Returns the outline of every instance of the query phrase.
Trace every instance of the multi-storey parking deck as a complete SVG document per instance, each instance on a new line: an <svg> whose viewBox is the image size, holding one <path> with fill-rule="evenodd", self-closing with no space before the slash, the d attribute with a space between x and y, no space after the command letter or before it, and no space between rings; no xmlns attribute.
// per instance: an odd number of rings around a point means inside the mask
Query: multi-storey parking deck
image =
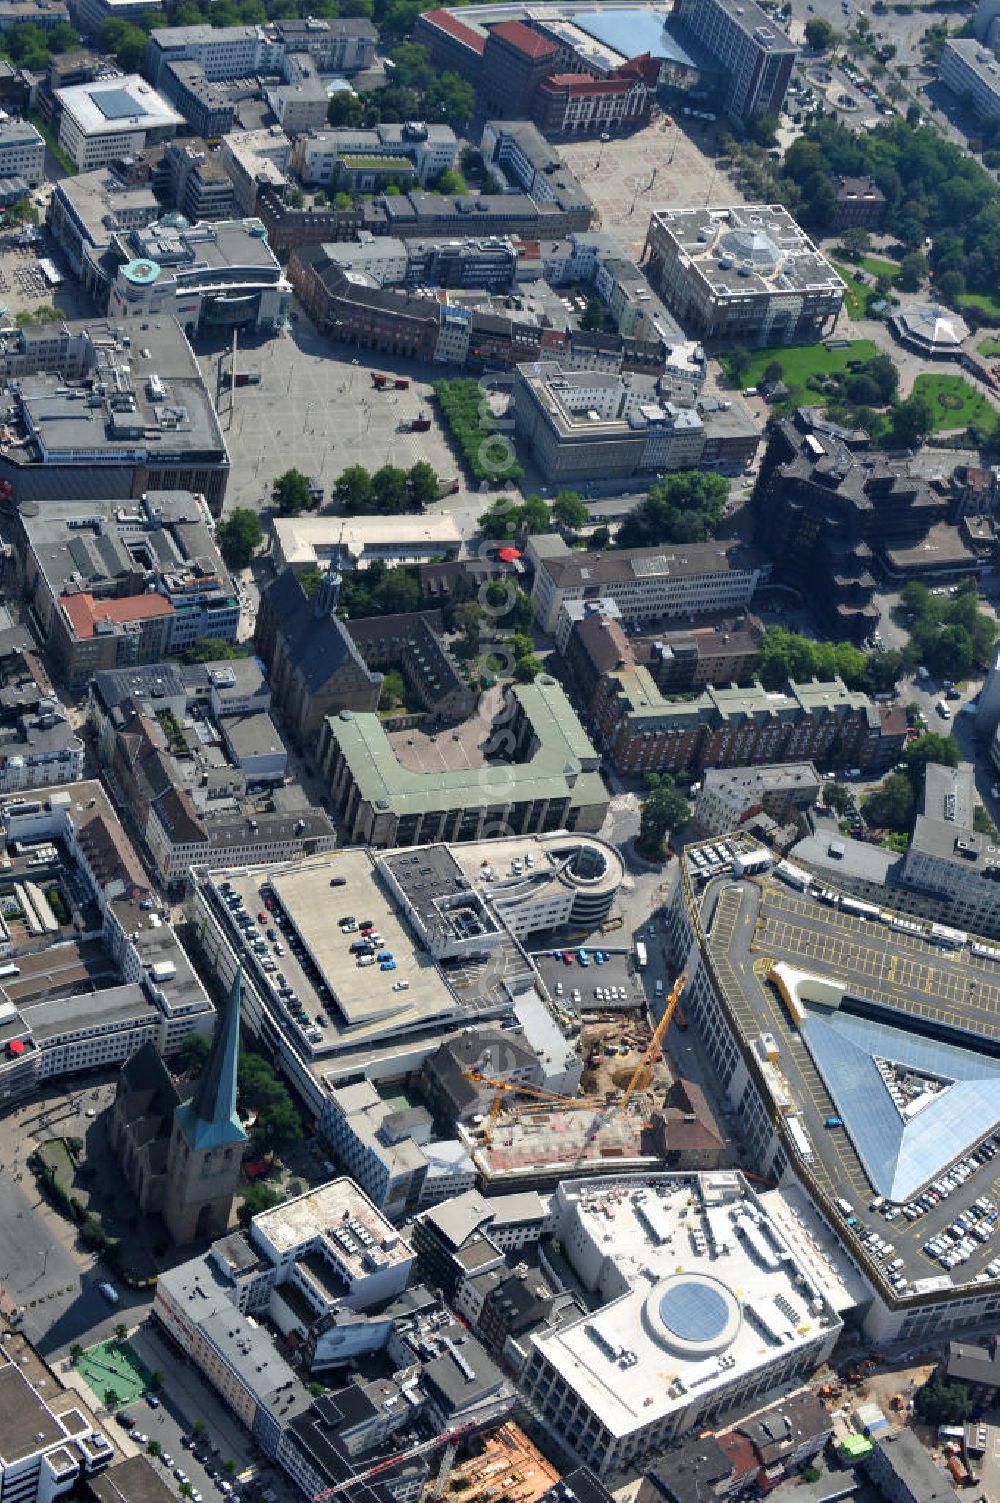
<svg viewBox="0 0 1000 1503"><path fill-rule="evenodd" d="M921 1331L990 1316L1000 1309L1000 1260L995 1260L1000 1200L1000 946L843 896L734 837L686 852L669 922L674 959L690 972L685 1008L717 1070L752 1168L777 1179L796 1173L859 1262L876 1295L872 1334Z"/></svg>

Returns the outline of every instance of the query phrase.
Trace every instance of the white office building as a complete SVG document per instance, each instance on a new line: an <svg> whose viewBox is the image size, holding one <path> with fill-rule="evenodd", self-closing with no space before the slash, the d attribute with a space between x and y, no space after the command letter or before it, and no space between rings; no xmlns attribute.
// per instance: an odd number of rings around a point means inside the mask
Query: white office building
<svg viewBox="0 0 1000 1503"><path fill-rule="evenodd" d="M783 1383L801 1381L831 1354L843 1325L821 1282L810 1276L793 1247L739 1173L729 1171L710 1174L653 1176L642 1181L612 1178L561 1184L553 1198L554 1231L565 1257L598 1304L590 1313L549 1333L533 1336L523 1385L543 1418L600 1476L632 1466L695 1427L713 1423L723 1412L748 1408Z"/></svg>
<svg viewBox="0 0 1000 1503"><path fill-rule="evenodd" d="M33 188L44 179L44 140L34 126L28 122L8 120L0 124L0 178L21 177Z"/></svg>
<svg viewBox="0 0 1000 1503"><path fill-rule="evenodd" d="M170 139L184 123L183 116L173 109L152 86L136 74L54 90L61 113L59 141L80 171L88 171L106 165L116 159L141 152L145 147Z"/></svg>

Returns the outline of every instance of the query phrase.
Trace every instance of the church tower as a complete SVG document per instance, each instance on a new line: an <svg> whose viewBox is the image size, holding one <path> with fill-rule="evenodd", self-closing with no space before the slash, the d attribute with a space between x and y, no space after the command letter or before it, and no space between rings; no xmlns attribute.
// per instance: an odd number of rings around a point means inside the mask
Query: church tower
<svg viewBox="0 0 1000 1503"><path fill-rule="evenodd" d="M242 1149L247 1139L237 1116L236 1103L241 987L241 971L237 971L225 1015L218 1019L212 1047L191 1099L176 1108L167 1156L166 1189L162 1214L173 1242L181 1245L195 1240L214 1239L226 1233L241 1166Z"/></svg>

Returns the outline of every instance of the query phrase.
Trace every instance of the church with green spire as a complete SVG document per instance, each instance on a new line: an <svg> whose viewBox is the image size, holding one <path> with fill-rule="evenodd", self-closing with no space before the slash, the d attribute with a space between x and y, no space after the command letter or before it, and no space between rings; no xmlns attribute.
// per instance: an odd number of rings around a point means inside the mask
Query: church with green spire
<svg viewBox="0 0 1000 1503"><path fill-rule="evenodd" d="M218 1018L211 1049L190 1099L182 1100L163 1062L151 1043L144 1046L123 1066L109 1120L109 1135L123 1172L144 1212L159 1212L175 1245L216 1238L227 1232L247 1137L239 1122L236 1105L241 991L241 973L237 971L227 1006Z"/></svg>

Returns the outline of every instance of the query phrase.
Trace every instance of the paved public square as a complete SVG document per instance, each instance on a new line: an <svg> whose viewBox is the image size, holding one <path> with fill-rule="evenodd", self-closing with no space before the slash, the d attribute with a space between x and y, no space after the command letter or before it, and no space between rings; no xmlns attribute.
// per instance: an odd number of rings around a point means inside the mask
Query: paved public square
<svg viewBox="0 0 1000 1503"><path fill-rule="evenodd" d="M709 203L730 204L744 201L725 173L718 168L714 157L717 125L679 118L670 124L662 116L634 134L604 142L592 140L559 143L557 150L582 182L596 205L599 217L595 225L618 238L626 254L636 260L642 253L651 212L658 208L691 208Z"/></svg>
<svg viewBox="0 0 1000 1503"><path fill-rule="evenodd" d="M348 465L361 464L371 472L388 463L405 469L424 459L441 477L462 477L462 470L439 423L431 398L431 382L437 375L424 364L338 345L317 332L304 315L298 316L288 332L238 348L237 367L260 372L260 384L238 388L231 396L228 382L229 348L205 351L197 340L199 363L218 408L222 429L231 454L232 470L227 493L227 509L244 505L258 510L270 506L273 480L293 465L325 488L328 507L334 482ZM410 378L409 390L377 391L371 383L373 370ZM424 433L401 430L422 412L431 418L431 428Z"/></svg>

